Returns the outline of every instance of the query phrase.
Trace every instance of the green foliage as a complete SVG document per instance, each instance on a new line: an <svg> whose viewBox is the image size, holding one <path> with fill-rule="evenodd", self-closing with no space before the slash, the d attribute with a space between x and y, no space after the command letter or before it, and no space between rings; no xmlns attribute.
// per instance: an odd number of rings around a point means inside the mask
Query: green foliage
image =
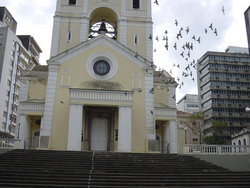
<svg viewBox="0 0 250 188"><path fill-rule="evenodd" d="M214 145L212 144L217 145L223 144L223 142L218 134L214 133L216 134L212 134L214 135L204 137L203 142L206 144Z"/></svg>
<svg viewBox="0 0 250 188"><path fill-rule="evenodd" d="M203 121L205 118L205 114L204 113L200 111L200 112L195 113L190 115L188 118L189 120L193 120L197 121L198 120L199 121Z"/></svg>
<svg viewBox="0 0 250 188"><path fill-rule="evenodd" d="M214 121L213 123L212 121L213 127L213 133L214 131L213 135L209 136L207 136L203 139L204 143L209 144L216 144L221 145L219 144L224 144L223 140L221 139L220 135L222 135L224 130L226 129L228 124L226 122Z"/></svg>

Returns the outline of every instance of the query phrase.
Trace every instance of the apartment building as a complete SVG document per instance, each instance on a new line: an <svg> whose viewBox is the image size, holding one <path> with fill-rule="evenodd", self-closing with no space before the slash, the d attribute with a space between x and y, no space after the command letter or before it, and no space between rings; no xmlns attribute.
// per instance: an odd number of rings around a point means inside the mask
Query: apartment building
<svg viewBox="0 0 250 188"><path fill-rule="evenodd" d="M216 131L213 123L214 121L225 122L227 123L227 127L220 136L221 140L226 144L231 144L231 134L240 132L241 130L249 125L250 119L249 114L245 113L245 109L250 103L250 56L245 53L240 53L243 49L231 48L230 47L224 52L206 52L199 60L197 66L198 88L199 103L201 110L205 113L206 117L204 131L205 136L212 135Z"/></svg>
<svg viewBox="0 0 250 188"><path fill-rule="evenodd" d="M177 103L177 109L180 111L184 112L191 113L191 114L199 111L198 95L194 94L186 94L185 96L180 99Z"/></svg>
<svg viewBox="0 0 250 188"><path fill-rule="evenodd" d="M18 103L20 88L20 82L19 78L21 74L21 72L29 68L32 68L34 65L39 64L39 54L41 53L41 49L32 37L28 35L22 36L16 36L17 23L9 11L4 7L0 7L0 97L0 138L13 138L17 136L18 130L17 114L18 112Z"/></svg>

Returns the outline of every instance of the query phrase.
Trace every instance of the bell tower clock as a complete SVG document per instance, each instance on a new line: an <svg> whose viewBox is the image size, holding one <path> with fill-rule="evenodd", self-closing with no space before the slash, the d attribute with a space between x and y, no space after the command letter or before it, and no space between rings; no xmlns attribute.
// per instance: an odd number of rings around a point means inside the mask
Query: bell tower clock
<svg viewBox="0 0 250 188"><path fill-rule="evenodd" d="M51 51L51 57L55 56L60 53L69 49L85 41L90 40L101 34L104 34L129 48L130 49L150 61L152 61L152 40L148 39L151 34L152 36L152 29L151 0L57 0L57 5L54 17Z"/></svg>

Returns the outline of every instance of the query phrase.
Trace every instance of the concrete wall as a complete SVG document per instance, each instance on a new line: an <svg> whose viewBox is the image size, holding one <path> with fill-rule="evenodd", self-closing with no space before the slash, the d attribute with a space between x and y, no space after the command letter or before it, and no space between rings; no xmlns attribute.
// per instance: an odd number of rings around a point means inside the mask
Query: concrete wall
<svg viewBox="0 0 250 188"><path fill-rule="evenodd" d="M212 163L219 166L226 168L233 171L250 171L250 155L193 155L193 156L201 159Z"/></svg>

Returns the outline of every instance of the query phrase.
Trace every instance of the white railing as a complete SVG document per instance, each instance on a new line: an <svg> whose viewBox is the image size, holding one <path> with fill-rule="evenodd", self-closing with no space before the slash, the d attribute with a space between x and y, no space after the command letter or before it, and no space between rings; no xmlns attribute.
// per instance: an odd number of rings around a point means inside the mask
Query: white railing
<svg viewBox="0 0 250 188"><path fill-rule="evenodd" d="M33 111L38 112L36 111L40 112L43 112L44 110L44 102L20 102L21 105L20 108L21 111Z"/></svg>
<svg viewBox="0 0 250 188"><path fill-rule="evenodd" d="M14 149L14 139L2 138L0 138L0 149Z"/></svg>
<svg viewBox="0 0 250 188"><path fill-rule="evenodd" d="M245 146L233 145L184 145L184 154L190 154L209 155L241 155L250 154L250 145Z"/></svg>
<svg viewBox="0 0 250 188"><path fill-rule="evenodd" d="M166 117L170 118L171 117L175 118L176 116L176 110L172 109L162 108L156 107L155 110L155 116L159 118L161 117L165 117L166 119Z"/></svg>

